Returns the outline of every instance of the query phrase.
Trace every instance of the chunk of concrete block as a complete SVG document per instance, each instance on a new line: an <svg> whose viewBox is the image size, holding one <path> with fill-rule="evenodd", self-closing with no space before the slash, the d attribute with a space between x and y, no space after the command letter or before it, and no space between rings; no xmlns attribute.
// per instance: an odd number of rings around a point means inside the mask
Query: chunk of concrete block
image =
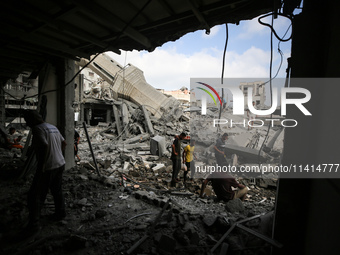
<svg viewBox="0 0 340 255"><path fill-rule="evenodd" d="M165 165L161 163L158 164L151 169L155 172L158 172L162 170L165 170Z"/></svg>
<svg viewBox="0 0 340 255"><path fill-rule="evenodd" d="M236 145L230 144L227 143L225 146L225 151L227 154L228 155L233 154L237 154L238 156L242 156L248 163L254 162L258 163L260 160L260 162L264 162L265 160L265 153L262 152L262 150L259 156L259 150L255 149L248 148L242 147Z"/></svg>
<svg viewBox="0 0 340 255"><path fill-rule="evenodd" d="M232 200L231 200L226 203L226 207L225 205L227 211L233 213L238 212L242 212L246 209L245 208L242 202L239 198L237 198Z"/></svg>
<svg viewBox="0 0 340 255"><path fill-rule="evenodd" d="M166 150L166 144L165 137L159 136L158 135L152 138L151 137L150 144L150 151L152 155L162 156Z"/></svg>
<svg viewBox="0 0 340 255"><path fill-rule="evenodd" d="M215 223L217 219L217 217L212 215L208 215L204 217L203 220L204 224L208 227L212 227Z"/></svg>

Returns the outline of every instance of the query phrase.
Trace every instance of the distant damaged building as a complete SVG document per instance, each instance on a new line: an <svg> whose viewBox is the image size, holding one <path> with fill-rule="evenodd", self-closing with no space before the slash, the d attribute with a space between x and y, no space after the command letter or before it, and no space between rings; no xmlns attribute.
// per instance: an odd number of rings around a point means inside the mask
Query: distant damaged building
<svg viewBox="0 0 340 255"><path fill-rule="evenodd" d="M76 110L76 120L95 123L99 121L110 122L112 117L125 119L128 117L126 113L129 107L132 107L131 103L138 107L144 106L156 119L169 115L180 117L182 113L179 107L180 102L173 97L169 97L163 94L147 83L142 70L130 64L124 67L111 58L106 54L101 54L93 60L90 64L88 60L82 59L79 65L84 66L88 64L87 68L83 70L79 80L80 86L77 88L75 104Z"/></svg>
<svg viewBox="0 0 340 255"><path fill-rule="evenodd" d="M252 101L256 102L255 103L255 105L259 105L263 106L265 102L266 97L265 94L265 86L264 82L260 81L257 81L253 82L241 82L239 86L239 87L242 91L244 95L244 103L246 107L248 104L248 92L249 88L252 88Z"/></svg>

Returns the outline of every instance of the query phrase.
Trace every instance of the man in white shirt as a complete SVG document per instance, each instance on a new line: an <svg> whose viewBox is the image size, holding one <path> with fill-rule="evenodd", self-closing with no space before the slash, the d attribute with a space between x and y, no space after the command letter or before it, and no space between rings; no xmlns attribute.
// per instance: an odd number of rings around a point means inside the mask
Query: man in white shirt
<svg viewBox="0 0 340 255"><path fill-rule="evenodd" d="M62 177L65 166L65 160L63 154L66 144L65 140L56 127L50 124L45 122L37 111L28 110L24 112L24 118L27 124L32 130L33 137L32 144L34 150L35 150L38 163L35 175L31 186L28 195L29 222L27 228L27 229L35 231L40 229L39 218L40 220L40 212L49 189L50 189L54 199L55 209L55 214L53 215L53 219L60 220L66 216L64 198L62 190Z"/></svg>

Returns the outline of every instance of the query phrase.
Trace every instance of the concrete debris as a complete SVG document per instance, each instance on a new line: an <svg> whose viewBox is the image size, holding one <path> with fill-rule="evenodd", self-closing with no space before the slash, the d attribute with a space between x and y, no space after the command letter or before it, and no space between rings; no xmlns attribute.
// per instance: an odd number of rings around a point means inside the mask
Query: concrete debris
<svg viewBox="0 0 340 255"><path fill-rule="evenodd" d="M106 54L101 54L87 66L94 71L98 75L108 84L110 84L109 89L111 92L113 99L124 98L140 106L147 106L148 110L157 118L161 118L163 114L170 114L179 118L181 114L179 107L180 102L173 97L169 97L158 91L148 83L146 81L142 71L136 67L130 64L123 68ZM90 61L84 59L78 64L82 66L86 65Z"/></svg>
<svg viewBox="0 0 340 255"><path fill-rule="evenodd" d="M235 154L239 156L244 158L244 162L265 162L266 160L266 155L262 150L261 152L257 149L253 149L230 144L226 144L225 146L225 150L228 154L229 155Z"/></svg>
<svg viewBox="0 0 340 255"><path fill-rule="evenodd" d="M233 222L240 218L272 211L275 203L275 193L272 189L266 190L253 185L249 194L249 199L243 203L245 209L236 214L226 212L225 203L215 203L212 197L205 198L206 202L202 202L195 193L195 182L192 181L191 196L181 195L190 192L182 190L169 190L165 184L166 169L158 162L148 170L141 168L139 171L140 177L132 177L128 175L123 175L118 171L108 170L100 168L102 175L98 176L92 168L86 168L82 162L78 166L65 172L64 179L65 202L67 209L67 216L64 221L57 224L47 224L37 238L44 241L32 248L36 253L43 253L58 254L69 251L88 252L92 254L105 253L111 253L133 251L137 254L180 254L184 252L186 247L198 254L206 254ZM3 237L7 236L7 231L21 228L27 216L27 209L25 205L25 194L21 190L28 190L29 182L1 182L2 188L7 191L0 194L0 224ZM1 247L6 254L16 253L23 248L13 247L5 238L0 238ZM152 236L143 234L151 228L161 207L163 209L171 197L171 206L167 208L159 219L153 230ZM240 236L238 240L243 248L247 246L249 235L235 232L229 237ZM47 206L54 200L48 195L42 215L48 215L53 213L54 207ZM261 222L246 226L250 228L268 230ZM154 176L152 167L159 167L159 176ZM64 240L72 240L75 244L74 251L69 242ZM148 160L158 160L156 156L149 156ZM124 160L134 160L129 157L123 157ZM248 185L247 180L242 180L243 184ZM83 174L87 179L77 177ZM78 236L75 240L70 234ZM234 245L229 247L230 251L234 249ZM264 197L268 199L261 203Z"/></svg>
<svg viewBox="0 0 340 255"><path fill-rule="evenodd" d="M242 202L238 197L237 199L235 199L231 200L226 203L226 210L231 213L242 212L246 209L245 208Z"/></svg>

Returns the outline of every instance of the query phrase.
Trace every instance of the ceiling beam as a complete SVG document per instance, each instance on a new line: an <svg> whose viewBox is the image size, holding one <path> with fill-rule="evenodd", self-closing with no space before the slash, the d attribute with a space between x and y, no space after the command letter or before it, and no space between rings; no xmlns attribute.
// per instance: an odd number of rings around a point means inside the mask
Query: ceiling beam
<svg viewBox="0 0 340 255"><path fill-rule="evenodd" d="M71 1L88 14L96 19L100 19L101 20L105 23L109 24L114 27L117 31L114 32L120 33L121 32L132 39L143 45L147 48L151 48L151 43L147 37L140 33L140 32L129 26L127 26L127 24L112 13L106 9L98 5L94 5L92 1L84 0L71 0ZM95 14L100 13L101 15L97 15Z"/></svg>
<svg viewBox="0 0 340 255"><path fill-rule="evenodd" d="M41 47L37 48L35 45L25 44L24 45L20 42L14 42L16 43L12 43L11 48L21 50L25 50L32 53L33 54L45 54L47 59L51 56L56 56L56 57L72 59L78 61L79 61L80 58L75 56L76 55L69 54L62 52L56 51L49 48Z"/></svg>
<svg viewBox="0 0 340 255"><path fill-rule="evenodd" d="M1 25L2 29L2 32L6 34L7 36L8 37L14 37L12 38L8 38L8 43L9 44L13 44L18 41L19 38L22 42L19 43L29 43L36 46L37 51L41 51L40 50L41 47L53 50L57 50L74 56L83 57L85 58L89 56L89 54L70 48L67 44L60 42L55 41L57 40L50 39L44 36L37 35L33 35L17 27L15 27L11 25L2 23Z"/></svg>
<svg viewBox="0 0 340 255"><path fill-rule="evenodd" d="M58 12L54 15L50 16L39 10L33 6L26 3L22 3L24 9L14 9L14 15L18 13L18 17L28 17L32 19L36 20L40 22L40 24L34 27L27 32L31 34L46 27L48 25L55 28L62 33L64 31L84 41L90 42L104 49L108 47L109 45L100 40L91 34L76 27L71 24L58 20L60 18L69 15L79 9L78 7L73 5Z"/></svg>
<svg viewBox="0 0 340 255"><path fill-rule="evenodd" d="M166 12L171 16L176 15L176 13L166 1L162 0L158 0L159 3Z"/></svg>
<svg viewBox="0 0 340 255"><path fill-rule="evenodd" d="M66 9L59 12L54 15L50 16L41 11L34 7L28 4L24 4L25 10L14 10L22 16L27 16L36 20L43 23L33 28L27 32L31 33L35 32L43 28L47 25L51 26L62 32L64 31L69 33L73 36L85 41L90 42L104 49L108 47L108 44L103 42L91 34L72 25L63 21L57 20L60 18L69 15L79 8L73 5Z"/></svg>
<svg viewBox="0 0 340 255"><path fill-rule="evenodd" d="M198 20L205 29L206 30L206 34L210 35L210 27L205 19L203 15L198 9L193 1L194 0L187 0L187 1L189 4L191 8L191 9Z"/></svg>
<svg viewBox="0 0 340 255"><path fill-rule="evenodd" d="M45 58L42 56L38 55L35 53L31 53L16 49L12 49L12 48L8 46L6 47L0 47L0 57L3 57L17 59L23 59L33 61L44 61Z"/></svg>

